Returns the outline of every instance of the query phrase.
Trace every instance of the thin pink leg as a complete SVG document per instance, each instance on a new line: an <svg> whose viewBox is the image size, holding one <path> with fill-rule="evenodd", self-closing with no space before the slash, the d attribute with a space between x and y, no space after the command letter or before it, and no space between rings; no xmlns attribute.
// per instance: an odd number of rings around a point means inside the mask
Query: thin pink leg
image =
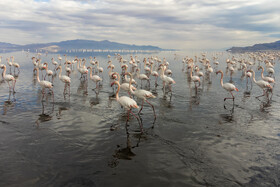
<svg viewBox="0 0 280 187"><path fill-rule="evenodd" d="M130 110L128 111L138 120L139 126L141 130L141 133L143 133L143 126L139 118L140 117L138 117Z"/></svg>

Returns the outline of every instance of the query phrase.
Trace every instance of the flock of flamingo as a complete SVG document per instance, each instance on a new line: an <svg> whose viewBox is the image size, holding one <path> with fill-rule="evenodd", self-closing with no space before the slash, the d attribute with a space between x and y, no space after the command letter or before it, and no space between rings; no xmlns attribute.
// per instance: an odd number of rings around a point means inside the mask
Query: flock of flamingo
<svg viewBox="0 0 280 187"><path fill-rule="evenodd" d="M115 58L122 72L116 72L110 55L108 55L108 64L107 68L111 87L115 93L115 99L127 112L127 117L126 124L128 123L130 114L134 116L138 121L142 134L143 132L143 125L139 115L143 108L144 102L150 105L153 111L154 123L156 119L156 114L154 106L149 100L156 97L153 93L149 91L151 87L157 88L158 84L158 76L162 81L162 89L165 94L172 94L172 85L176 83L172 77L172 72L169 68L169 64L165 58L153 57L144 58L142 61L136 56L130 56L130 60L126 60L119 54L115 54ZM242 78L246 76L247 82L246 82L248 90L248 82L251 81L251 90L253 82L262 89L263 94L257 97L268 96L268 92L272 92L275 82L274 70L275 60L280 58L280 54L276 52L254 52L246 54L248 58L244 59L244 54L240 54L238 57L232 56L226 60L226 73L230 73L230 83L224 83L223 80L224 75L223 71L219 69L218 57L214 55L211 60L207 59L205 53L202 53L201 56L195 56L191 58L187 56L182 59L183 66L182 71L186 73L188 78L189 83L193 82L196 94L202 83L201 79L208 81L208 85L212 83L212 74L221 74L220 83L222 87L231 94L231 97L225 97L224 102L228 99L235 99L233 92L240 90L233 84L232 77L235 71L242 71ZM95 58L89 57L89 62L87 65L87 59L81 59L76 57L72 60L68 60L67 55L64 55L65 59L58 55L58 63L53 57L51 63L41 62L41 55L39 52L36 56L32 57L32 62L34 66L33 72L36 76L37 81L41 88L43 99L45 94L45 89L48 89L50 94L54 95L53 88L53 81L54 75L58 74L58 79L65 84L63 94L70 96L71 73L76 70L81 74L80 79L87 80L89 75L90 80L96 85L94 90L98 90L102 84L104 69L100 66L99 61ZM5 60L11 73L7 73L7 66L2 63L2 57L0 57L0 68L3 69L2 74L2 81L7 82L10 92L15 92L16 78L20 71L20 65L16 63L13 56ZM138 112L138 116L131 110L140 107L134 99L135 97L141 101L141 107ZM254 69L252 68L257 66L257 71L261 71L261 79L257 81ZM124 90L129 95L125 96L119 96L120 89ZM144 73L140 73L143 65ZM14 69L14 75L12 75L12 66ZM266 69L267 76L263 76ZM150 86L153 79L154 85ZM144 83L146 83L144 89L142 89ZM63 69L65 74L62 75ZM52 71L50 67L52 63ZM116 89L113 88L116 84ZM41 80L39 75L41 73Z"/></svg>

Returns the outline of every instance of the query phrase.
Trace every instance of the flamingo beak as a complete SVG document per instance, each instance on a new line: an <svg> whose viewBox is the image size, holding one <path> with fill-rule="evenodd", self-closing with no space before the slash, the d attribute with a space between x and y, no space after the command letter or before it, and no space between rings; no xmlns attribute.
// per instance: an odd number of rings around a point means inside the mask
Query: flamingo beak
<svg viewBox="0 0 280 187"><path fill-rule="evenodd" d="M115 81L111 83L111 88L115 83Z"/></svg>

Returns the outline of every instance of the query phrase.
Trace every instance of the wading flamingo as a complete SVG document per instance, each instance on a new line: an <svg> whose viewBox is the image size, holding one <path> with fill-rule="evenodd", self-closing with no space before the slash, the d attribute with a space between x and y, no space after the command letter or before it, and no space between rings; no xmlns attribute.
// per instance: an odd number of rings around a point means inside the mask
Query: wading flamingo
<svg viewBox="0 0 280 187"><path fill-rule="evenodd" d="M141 122L139 118L140 117L138 117L131 111L133 107L134 108L139 108L139 107L136 102L136 101L126 96L123 96L119 97L120 85L118 81L114 81L111 85L112 87L115 83L118 87L116 93L116 99L119 104L127 110L127 118L126 125L127 125L129 118L130 113L137 119L140 127L141 133L143 133L143 127Z"/></svg>
<svg viewBox="0 0 280 187"><path fill-rule="evenodd" d="M253 74L253 80L255 83L256 84L263 90L263 95L257 96L256 98L260 97L265 95L265 88L269 88L272 89L272 87L267 81L261 80L256 81L255 76L255 72L253 70L249 70L246 72L252 72Z"/></svg>
<svg viewBox="0 0 280 187"><path fill-rule="evenodd" d="M220 82L221 86L227 91L231 93L232 97L233 98L224 98L224 102L226 99L232 99L234 102L234 97L232 91L240 91L235 87L236 86L230 83L227 83L223 84L223 72L220 70L216 72L216 74L221 73L221 77Z"/></svg>
<svg viewBox="0 0 280 187"><path fill-rule="evenodd" d="M9 87L9 91L11 91L11 87L9 82L12 82L13 88L13 92L15 92L15 88L16 80L12 75L6 75L6 65L2 65L1 67L3 70L2 76L7 83L8 83Z"/></svg>

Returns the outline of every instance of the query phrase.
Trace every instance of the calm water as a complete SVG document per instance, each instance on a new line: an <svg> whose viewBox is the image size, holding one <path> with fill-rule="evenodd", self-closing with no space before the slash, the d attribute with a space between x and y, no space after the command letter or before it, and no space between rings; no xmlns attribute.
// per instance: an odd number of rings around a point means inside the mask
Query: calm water
<svg viewBox="0 0 280 187"><path fill-rule="evenodd" d="M173 87L173 95L165 97L162 90L162 83L154 90L154 79L151 84L152 90L157 95L156 99L150 100L155 107L157 118L154 129L152 129L153 115L151 108L145 104L141 115L145 131L144 135L139 135L139 127L136 119L131 118L129 122L128 133L125 131L126 113L115 100L111 99L112 89L109 85L107 65L107 54L81 54L77 57L85 57L96 56L104 70L104 81L99 93L92 91L95 85L92 81L86 82L79 80L80 74L75 70L71 75L71 97L63 95L63 85L57 77L54 78L54 98L49 94L42 100L41 88L34 79L31 57L36 54L21 52L0 54L4 63L6 58L14 55L16 60L21 66L21 71L17 80L16 93L9 94L8 85L2 82L0 86L0 186L280 186L280 156L279 139L280 133L279 120L280 99L278 83L274 88L271 100L262 97L258 100L254 97L263 93L255 84L250 95L244 94L246 87L246 79L241 79L241 71L237 71L233 76L232 80L240 91L233 93L236 97L234 105L231 100L224 102L223 98L230 95L219 84L220 76L212 75L212 85L205 80L196 95L193 83L190 85L187 80L187 74L182 71L182 60L184 56L194 57L195 53L177 53L176 57L173 52L167 52L155 54L138 54L138 58L142 61L144 57L154 56L165 57L170 64L176 83ZM219 69L225 70L226 65L225 60L233 56L225 52L218 54L220 64ZM53 57L57 59L57 54L42 55L42 62L49 61ZM276 81L280 79L279 72L279 60L277 58L275 68ZM117 71L121 71L117 61L111 53L113 63ZM214 53L207 53L207 57L213 65L212 57ZM228 73L224 78L224 82L228 82L230 78ZM255 79L260 80L259 70ZM128 61L130 55L123 55ZM75 58L69 54L67 58L71 59ZM124 91L119 95L127 95ZM252 68L256 70L256 65Z"/></svg>

